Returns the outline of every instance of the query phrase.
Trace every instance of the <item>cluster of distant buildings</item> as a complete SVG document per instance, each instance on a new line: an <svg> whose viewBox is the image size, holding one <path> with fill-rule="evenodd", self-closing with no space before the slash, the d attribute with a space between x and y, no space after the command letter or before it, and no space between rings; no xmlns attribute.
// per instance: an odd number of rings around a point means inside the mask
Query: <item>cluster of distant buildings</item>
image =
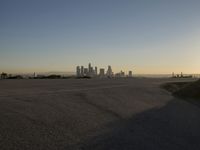
<svg viewBox="0 0 200 150"><path fill-rule="evenodd" d="M185 75L181 72L180 74L176 74L173 72L172 74L172 78L193 78L193 76L191 75Z"/></svg>
<svg viewBox="0 0 200 150"><path fill-rule="evenodd" d="M76 69L76 76L79 77L98 77L102 78L106 77L110 78L117 77L132 77L133 75L132 76L132 71L129 71L128 75L125 75L125 72L122 71L118 73L114 74L113 70L112 72L112 67L109 65L106 71L104 68L100 68L98 72L98 70L97 66L93 67L93 65L92 67L90 62L88 65L88 67L81 66L77 66Z"/></svg>

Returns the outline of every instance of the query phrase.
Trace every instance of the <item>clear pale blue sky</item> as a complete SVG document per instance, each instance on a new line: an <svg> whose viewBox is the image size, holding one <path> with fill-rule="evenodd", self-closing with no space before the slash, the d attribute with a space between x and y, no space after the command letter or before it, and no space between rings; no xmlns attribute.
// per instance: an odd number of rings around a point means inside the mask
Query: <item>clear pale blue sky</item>
<svg viewBox="0 0 200 150"><path fill-rule="evenodd" d="M169 73L173 72L196 73L200 73L200 0L0 0L0 71L12 73L21 72L36 72L59 71L74 71L76 65L86 65L90 62L99 67L107 67L107 65L112 65L114 71L126 70L132 70L137 73Z"/></svg>

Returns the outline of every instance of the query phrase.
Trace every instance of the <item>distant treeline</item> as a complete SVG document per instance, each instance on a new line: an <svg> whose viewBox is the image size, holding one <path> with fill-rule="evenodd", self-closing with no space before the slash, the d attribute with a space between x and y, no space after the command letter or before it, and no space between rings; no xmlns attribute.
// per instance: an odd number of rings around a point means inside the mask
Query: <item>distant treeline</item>
<svg viewBox="0 0 200 150"><path fill-rule="evenodd" d="M1 73L0 78L1 79L67 79L71 78L78 79L83 79L81 78L86 79L90 79L91 77L84 76L84 77L67 76L63 76L54 74L50 75L39 75L35 77L31 76L29 76L15 75L4 73L5 72Z"/></svg>
<svg viewBox="0 0 200 150"><path fill-rule="evenodd" d="M19 75L13 75L9 74L2 72L4 73L1 73L0 79L23 79L23 76Z"/></svg>
<svg viewBox="0 0 200 150"><path fill-rule="evenodd" d="M29 77L29 79L66 79L73 78L77 79L86 78L88 79L92 77L88 77L86 76L82 77L68 76L54 75L49 75L47 76L41 76L33 77Z"/></svg>
<svg viewBox="0 0 200 150"><path fill-rule="evenodd" d="M58 79L65 78L60 75L49 75L47 76L41 76L33 77L29 77L29 79Z"/></svg>

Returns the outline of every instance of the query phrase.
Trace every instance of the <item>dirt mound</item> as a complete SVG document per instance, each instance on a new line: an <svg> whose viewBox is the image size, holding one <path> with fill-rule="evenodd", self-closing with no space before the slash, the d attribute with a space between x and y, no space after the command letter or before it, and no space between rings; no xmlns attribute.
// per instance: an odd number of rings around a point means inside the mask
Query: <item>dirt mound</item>
<svg viewBox="0 0 200 150"><path fill-rule="evenodd" d="M171 83L167 83L163 85L162 84L162 88L163 88L172 93L173 93L181 89L186 87L190 84L192 83L190 82L169 82Z"/></svg>
<svg viewBox="0 0 200 150"><path fill-rule="evenodd" d="M198 80L198 81L190 83L191 84L187 84L183 87L178 90L174 91L173 94L174 95L180 97L186 98L190 98L199 99L200 101L200 80Z"/></svg>

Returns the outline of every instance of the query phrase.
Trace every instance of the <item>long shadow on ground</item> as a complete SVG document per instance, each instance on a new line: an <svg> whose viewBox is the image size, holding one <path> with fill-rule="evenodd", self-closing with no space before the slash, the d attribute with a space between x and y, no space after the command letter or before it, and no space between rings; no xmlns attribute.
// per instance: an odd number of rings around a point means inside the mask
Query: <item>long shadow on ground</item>
<svg viewBox="0 0 200 150"><path fill-rule="evenodd" d="M165 106L161 108L155 109L150 110L137 115L129 119L122 119L118 121L111 123L106 126L107 130L102 134L92 138L86 141L81 144L70 148L72 149L95 150L131 150L135 149L140 150L180 150L200 150L200 141L199 143L200 135L200 109L194 105L191 104L184 101L173 99Z"/></svg>

